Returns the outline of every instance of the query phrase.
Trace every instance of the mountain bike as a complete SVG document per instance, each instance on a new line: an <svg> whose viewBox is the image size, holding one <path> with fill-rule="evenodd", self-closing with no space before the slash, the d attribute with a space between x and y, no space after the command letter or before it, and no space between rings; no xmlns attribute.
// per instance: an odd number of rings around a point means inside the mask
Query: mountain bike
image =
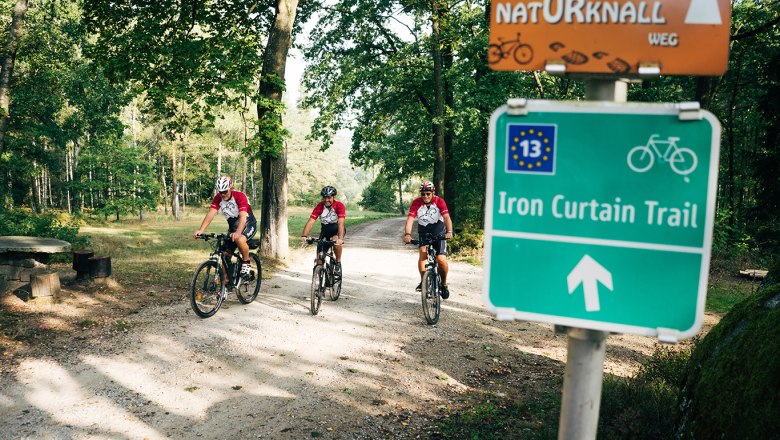
<svg viewBox="0 0 780 440"><path fill-rule="evenodd" d="M230 239L229 234L202 234L197 237L206 241L216 239L214 249L211 253L209 259L200 264L196 270L191 283L191 305L196 314L203 319L213 316L219 309L229 293L234 291L240 303L246 304L250 303L256 299L261 285L262 271L260 259L256 253L250 252L249 260L252 267L249 274L244 276L240 274L242 261L240 253L237 248L231 253L225 250ZM248 243L250 250L258 249L260 240L249 239Z"/></svg>
<svg viewBox="0 0 780 440"><path fill-rule="evenodd" d="M629 151L627 158L628 165L635 172L644 172L650 169L653 165L657 156L660 162L668 162L673 171L679 175L684 176L693 172L696 168L698 159L696 155L691 149L678 147L676 142L681 139L678 137L669 137L665 140L661 140L658 134L652 134L645 145L636 146ZM666 145L665 151L661 154L661 146Z"/></svg>
<svg viewBox="0 0 780 440"><path fill-rule="evenodd" d="M310 310L312 315L317 315L323 298L326 292L332 301L336 301L340 297L342 282L342 277L335 274L335 270L336 260L333 248L336 242L326 238L309 238L305 240L309 244L318 243L318 247L317 256L312 274L311 291L311 301Z"/></svg>
<svg viewBox="0 0 780 440"><path fill-rule="evenodd" d="M437 251L434 242L445 239L443 234L436 235L428 234L422 234L419 240L411 239L410 244L417 245L422 245L427 247L427 260L425 264L425 271L422 276L421 289L422 306L426 322L430 325L436 324L439 320L441 308L441 298L440 293L441 279L438 270L438 265L436 261Z"/></svg>
<svg viewBox="0 0 780 440"><path fill-rule="evenodd" d="M494 64L512 55L517 64L524 65L530 62L533 58L533 48L529 45L525 43L521 43L520 34L519 32L516 39L511 41L503 41L499 39L500 44L490 44L488 52L488 64Z"/></svg>

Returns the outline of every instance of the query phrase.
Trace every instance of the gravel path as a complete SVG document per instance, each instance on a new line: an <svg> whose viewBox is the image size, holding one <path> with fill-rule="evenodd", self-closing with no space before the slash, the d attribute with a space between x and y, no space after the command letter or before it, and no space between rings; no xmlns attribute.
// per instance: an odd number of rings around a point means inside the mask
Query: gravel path
<svg viewBox="0 0 780 440"><path fill-rule="evenodd" d="M256 302L243 306L232 296L214 317L203 320L196 317L185 300L172 306L150 307L131 317L119 336L81 340L56 348L56 355L25 358L14 370L0 376L0 438L72 439L291 438L412 438L420 434L425 415L446 412L454 396L467 389L474 372L513 359L512 377L532 381L540 371L560 370L565 362L566 338L553 332L550 325L496 321L482 308L480 267L451 262L449 283L453 294L443 305L441 319L436 327L425 324L417 291L416 250L401 243L404 218L393 218L349 228L343 257L344 283L339 301L324 300L318 316L310 316L308 294L314 249L296 250L287 269L265 281ZM653 349L654 339L612 335L608 342L607 373L629 375Z"/></svg>

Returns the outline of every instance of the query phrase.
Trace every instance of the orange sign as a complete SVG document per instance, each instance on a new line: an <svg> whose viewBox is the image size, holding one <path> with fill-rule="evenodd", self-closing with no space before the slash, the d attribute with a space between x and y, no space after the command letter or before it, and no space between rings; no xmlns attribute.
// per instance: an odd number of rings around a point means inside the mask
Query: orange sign
<svg viewBox="0 0 780 440"><path fill-rule="evenodd" d="M730 0L492 0L488 61L491 69L504 71L527 70L545 70L572 73L602 73L622 75L638 75L642 66L643 73L658 73L666 75L722 75L727 68L730 21Z"/></svg>

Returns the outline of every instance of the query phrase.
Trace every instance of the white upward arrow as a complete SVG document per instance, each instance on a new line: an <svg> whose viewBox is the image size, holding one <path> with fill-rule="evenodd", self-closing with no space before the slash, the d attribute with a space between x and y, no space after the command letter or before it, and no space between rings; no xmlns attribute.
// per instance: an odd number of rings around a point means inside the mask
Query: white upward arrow
<svg viewBox="0 0 780 440"><path fill-rule="evenodd" d="M597 281L599 282L610 290L613 290L612 277L611 273L600 264L588 255L584 255L583 257L575 267L569 274L567 279L569 294L572 294L581 283L583 286L586 311L592 312L600 310Z"/></svg>

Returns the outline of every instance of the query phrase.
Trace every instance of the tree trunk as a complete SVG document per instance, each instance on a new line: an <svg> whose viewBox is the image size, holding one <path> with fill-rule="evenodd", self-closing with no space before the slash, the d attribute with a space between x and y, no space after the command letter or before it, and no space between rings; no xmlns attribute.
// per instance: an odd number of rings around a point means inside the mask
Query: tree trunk
<svg viewBox="0 0 780 440"><path fill-rule="evenodd" d="M5 151L5 136L10 115L9 111L10 105L10 86L19 40L22 34L24 26L24 17L28 8L28 0L17 0L14 9L8 37L6 41L2 55L0 70L0 155Z"/></svg>
<svg viewBox="0 0 780 440"><path fill-rule="evenodd" d="M444 127L443 123L444 115L444 84L442 70L442 53L440 39L440 22L442 13L440 7L439 0L433 0L432 5L432 13L431 17L432 23L432 51L434 70L434 90L435 96L433 129L434 133L433 140L433 147L435 156L433 181L440 195L444 197L444 182L446 162L445 150Z"/></svg>
<svg viewBox="0 0 780 440"><path fill-rule="evenodd" d="M171 199L172 215L174 216L175 220L179 220L179 201L177 173L177 145L175 140L172 145L172 161L171 168L172 186L171 184L172 195Z"/></svg>
<svg viewBox="0 0 780 440"><path fill-rule="evenodd" d="M271 137L282 145L266 145L276 152L263 155L261 163L261 170L263 178L263 200L261 210L261 249L264 255L282 259L288 256L288 234L286 210L287 200L287 172L286 168L287 156L286 148L280 134L281 129L282 107L281 103L287 56L292 41L292 30L297 10L298 0L278 0L274 22L270 30L265 54L259 87L258 114L260 130L279 130Z"/></svg>
<svg viewBox="0 0 780 440"><path fill-rule="evenodd" d="M735 145L736 141L734 132L736 123L735 118L736 105L738 96L740 89L739 85L741 79L742 57L740 53L736 58L732 90L729 99L727 110L726 122L724 125L725 129L727 153L727 176L729 217L728 222L729 227L733 230L735 226L738 215L735 198L736 175L735 162Z"/></svg>
<svg viewBox="0 0 780 440"><path fill-rule="evenodd" d="M165 171L164 156L161 154L160 163L161 176L163 192L163 197L164 215L167 216L168 212L168 203L167 182L165 176Z"/></svg>
<svg viewBox="0 0 780 440"><path fill-rule="evenodd" d="M444 130L444 144L445 168L442 197L446 196L449 211L454 221L459 217L457 207L456 209L457 201L455 194L454 187L457 163L454 159L453 154L453 147L454 143L453 134L452 119L446 116L443 122ZM451 42L447 42L443 44L442 58L444 71L445 75L444 80L444 103L443 116L454 108L454 94L451 81L448 80L446 74L452 69L454 58Z"/></svg>
<svg viewBox="0 0 780 440"><path fill-rule="evenodd" d="M399 176L398 181L398 187L399 207L400 215L402 215L406 214L404 207L403 200L403 187L402 189L403 178Z"/></svg>
<svg viewBox="0 0 780 440"><path fill-rule="evenodd" d="M222 133L218 131L218 147L217 168L217 180L222 174L222 150L223 152L222 143Z"/></svg>
<svg viewBox="0 0 780 440"><path fill-rule="evenodd" d="M256 185L255 178L257 171L257 163L256 159L253 159L252 165L251 184L252 200L253 202L257 200L256 191Z"/></svg>
<svg viewBox="0 0 780 440"><path fill-rule="evenodd" d="M187 153L185 148L183 154L182 187L182 210L185 214L187 211L186 207L187 203L187 194L188 190L187 185L187 180L186 176L187 172Z"/></svg>
<svg viewBox="0 0 780 440"><path fill-rule="evenodd" d="M481 162L482 176L487 176L487 159L489 139L488 124L484 124L481 131L482 131L482 147ZM475 84L479 87L483 78L487 76L489 72L486 53L483 51L484 62L477 64L475 75ZM486 1L484 6L485 16L485 25L489 28L491 20L490 13L490 2ZM484 228L485 197L481 197L481 210L482 215L478 216L479 220L479 227ZM481 110L486 114L492 110L484 106Z"/></svg>

